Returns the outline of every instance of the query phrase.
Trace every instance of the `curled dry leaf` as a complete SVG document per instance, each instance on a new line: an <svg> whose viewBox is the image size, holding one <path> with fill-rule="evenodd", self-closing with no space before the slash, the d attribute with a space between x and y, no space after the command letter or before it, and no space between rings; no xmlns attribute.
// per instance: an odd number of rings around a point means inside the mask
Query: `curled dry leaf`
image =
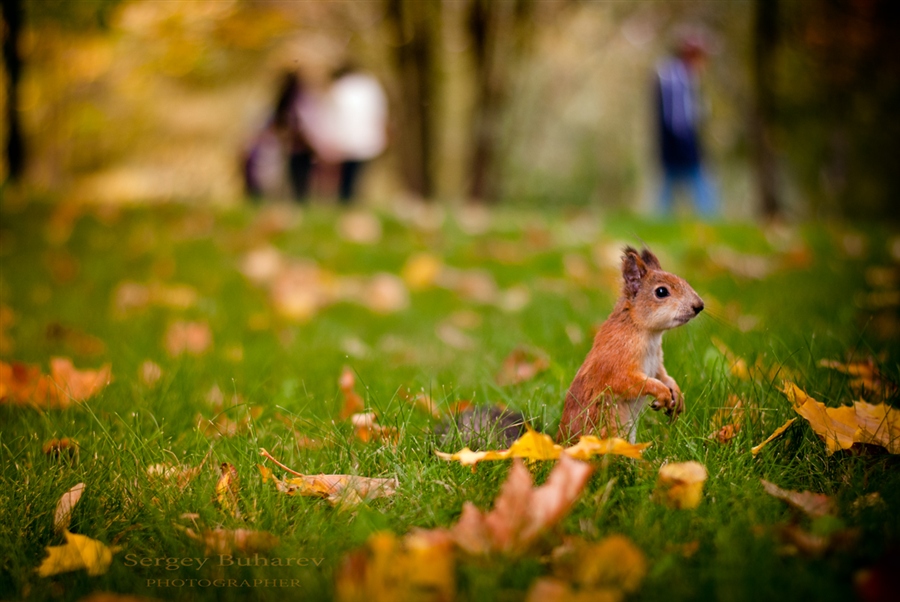
<svg viewBox="0 0 900 602"><path fill-rule="evenodd" d="M79 451L79 445L73 438L58 438L48 440L42 447L42 452L46 455L58 459L64 458L73 459L77 458Z"/></svg>
<svg viewBox="0 0 900 602"><path fill-rule="evenodd" d="M220 476L215 488L216 498L218 504L222 509L235 518L240 518L241 514L239 507L239 480L237 471L233 464L223 462L220 466Z"/></svg>
<svg viewBox="0 0 900 602"><path fill-rule="evenodd" d="M692 509L698 507L702 499L703 487L708 475L705 466L695 461L667 464L660 468L657 483L653 495L654 501L676 509Z"/></svg>
<svg viewBox="0 0 900 602"><path fill-rule="evenodd" d="M350 417L350 421L354 428L354 434L356 438L364 442L377 441L385 441L394 444L398 442L398 433L396 428L386 427L378 423L376 414L372 412L354 414Z"/></svg>
<svg viewBox="0 0 900 602"><path fill-rule="evenodd" d="M494 379L501 386L520 384L530 380L549 368L550 363L545 354L536 352L521 348L517 348L505 358L499 372Z"/></svg>
<svg viewBox="0 0 900 602"><path fill-rule="evenodd" d="M66 544L59 546L49 546L45 548L48 552L48 556L37 569L37 574L41 577L47 577L59 574L83 569L91 576L97 576L106 573L118 548L111 548L99 541L91 538L64 530L63 534L66 540Z"/></svg>
<svg viewBox="0 0 900 602"><path fill-rule="evenodd" d="M732 440L740 430L743 422L745 413L743 405L743 401L734 395L730 395L724 406L715 413L712 419L711 424L713 432L708 438L716 440L720 443L726 443Z"/></svg>
<svg viewBox="0 0 900 602"><path fill-rule="evenodd" d="M340 414L340 419L346 419L364 410L365 404L361 396L355 390L356 377L351 367L345 366L342 370L338 383L343 399L343 405Z"/></svg>
<svg viewBox="0 0 900 602"><path fill-rule="evenodd" d="M817 518L828 515L834 514L834 503L831 497L823 494L819 494L806 491L801 492L782 489L773 483L762 479L761 480L764 490L770 495L782 500L792 507L803 512L812 518Z"/></svg>
<svg viewBox="0 0 900 602"><path fill-rule="evenodd" d="M193 539L204 544L206 556L221 555L228 555L238 552L245 555L267 552L278 545L279 539L271 533L246 529L228 529L219 528L203 531L198 534L191 529L185 529L186 534Z"/></svg>
<svg viewBox="0 0 900 602"><path fill-rule="evenodd" d="M900 411L884 404L874 405L859 401L852 406L828 407L809 396L794 383L786 382L783 391L797 413L808 421L816 434L825 441L826 450L829 455L839 450L848 449L857 443L877 445L883 447L890 453L895 454L900 453Z"/></svg>
<svg viewBox="0 0 900 602"><path fill-rule="evenodd" d="M580 460L584 460L597 455L611 454L640 459L642 452L651 444L647 443L632 444L620 438L602 439L592 436L583 436L576 445L566 448L555 443L551 437L528 428L526 433L512 444L508 450L473 451L466 447L455 453L435 452L438 457L448 461L457 461L466 466L473 466L482 461L501 460L512 458L525 458L531 460L556 460L564 455Z"/></svg>
<svg viewBox="0 0 900 602"><path fill-rule="evenodd" d="M752 455L755 456L767 445L782 435L796 420L796 418L791 418L786 423L779 427L765 440L751 449Z"/></svg>
<svg viewBox="0 0 900 602"><path fill-rule="evenodd" d="M54 515L54 529L58 532L67 531L71 520L72 511L79 501L81 497L85 487L84 483L79 483L68 490L59 500L56 507Z"/></svg>
<svg viewBox="0 0 900 602"><path fill-rule="evenodd" d="M371 535L364 547L349 554L345 557L336 575L336 599L341 602L392 602L396 600L448 601L456 599L455 558L452 541L445 531L437 530L429 531L415 530L401 539L389 532L381 532Z"/></svg>
<svg viewBox="0 0 900 602"><path fill-rule="evenodd" d="M283 465L262 448L260 454L295 476L291 478L279 479L266 466L258 465L264 483L272 480L278 491L290 495L321 497L328 499L332 504L355 504L366 500L394 495L399 484L397 478L375 478L352 475L330 474L304 475Z"/></svg>
<svg viewBox="0 0 900 602"><path fill-rule="evenodd" d="M494 553L517 554L527 551L538 538L555 525L566 515L580 495L593 469L589 464L563 456L551 472L546 482L538 487L534 487L531 475L520 459L515 460L492 510L488 512L479 511L470 501L464 505L460 519L450 530L450 536L460 548L470 554L481 555Z"/></svg>

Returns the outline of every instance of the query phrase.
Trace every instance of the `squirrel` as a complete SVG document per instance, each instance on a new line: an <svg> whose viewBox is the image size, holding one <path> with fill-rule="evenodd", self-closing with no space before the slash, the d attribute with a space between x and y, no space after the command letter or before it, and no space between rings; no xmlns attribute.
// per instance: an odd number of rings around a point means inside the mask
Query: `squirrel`
<svg viewBox="0 0 900 602"><path fill-rule="evenodd" d="M663 332L687 323L704 309L704 302L684 279L662 270L658 258L646 248L639 252L630 246L625 248L622 260L623 289L615 307L596 335L591 349L567 391L556 441L563 442L599 429L600 437L626 436L632 443L636 441L636 421L649 398L653 399L649 406L654 410L663 409L674 418L684 410L684 399L678 384L665 370L661 343Z"/></svg>
<svg viewBox="0 0 900 602"><path fill-rule="evenodd" d="M689 322L704 309L704 302L685 280L662 269L656 256L646 248L640 252L629 246L625 248L622 260L623 289L615 307L596 335L591 349L568 389L556 440L561 443L598 430L601 437L626 436L633 444L636 440L636 422L648 399L654 398L650 405L653 410L663 409L674 418L684 410L683 395L677 383L665 370L661 343L663 332ZM457 417L453 428L445 424L437 431L446 446L455 437L479 447L508 446L524 432L526 418L520 413L497 407L480 407L467 410Z"/></svg>

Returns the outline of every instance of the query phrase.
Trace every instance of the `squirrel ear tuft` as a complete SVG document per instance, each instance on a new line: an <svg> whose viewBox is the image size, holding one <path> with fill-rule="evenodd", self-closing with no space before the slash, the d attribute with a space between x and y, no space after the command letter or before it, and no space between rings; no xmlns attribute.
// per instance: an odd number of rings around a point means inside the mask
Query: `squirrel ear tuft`
<svg viewBox="0 0 900 602"><path fill-rule="evenodd" d="M647 267L644 261L635 249L631 247L625 247L622 263L622 271L624 283L623 291L626 297L630 298L634 298L637 294L640 288L642 278L647 274Z"/></svg>
<svg viewBox="0 0 900 602"><path fill-rule="evenodd" d="M660 270L662 269L660 263L658 259L649 249L645 247L641 253L641 258L648 268Z"/></svg>

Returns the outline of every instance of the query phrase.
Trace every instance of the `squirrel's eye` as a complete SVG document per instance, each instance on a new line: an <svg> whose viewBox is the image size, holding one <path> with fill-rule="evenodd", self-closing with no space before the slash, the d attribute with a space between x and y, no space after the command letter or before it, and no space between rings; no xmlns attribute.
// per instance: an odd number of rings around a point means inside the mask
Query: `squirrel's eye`
<svg viewBox="0 0 900 602"><path fill-rule="evenodd" d="M657 298L662 299L670 296L670 292L666 287L660 286L655 289L654 293Z"/></svg>

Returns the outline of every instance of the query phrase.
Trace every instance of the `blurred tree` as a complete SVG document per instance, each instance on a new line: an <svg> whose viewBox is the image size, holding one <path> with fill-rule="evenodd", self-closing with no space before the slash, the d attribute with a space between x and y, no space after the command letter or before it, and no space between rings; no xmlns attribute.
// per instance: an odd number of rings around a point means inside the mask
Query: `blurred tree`
<svg viewBox="0 0 900 602"><path fill-rule="evenodd" d="M6 110L7 136L5 151L9 180L18 180L24 173L26 156L25 144L19 117L19 82L21 74L22 61L19 49L19 43L23 22L23 13L21 0L2 0L2 12L4 24L3 33L3 52L5 72Z"/></svg>
<svg viewBox="0 0 900 602"><path fill-rule="evenodd" d="M435 110L437 69L440 47L441 7L439 2L423 2L419 0L388 0L387 14L396 38L393 55L396 70L400 99L397 126L398 150L403 178L409 190L424 199L430 199L434 193L433 150L436 146Z"/></svg>
<svg viewBox="0 0 900 602"><path fill-rule="evenodd" d="M753 63L755 101L754 105L751 132L753 140L755 168L761 213L767 219L775 218L782 212L778 186L777 164L774 145L776 109L776 97L775 93L777 46L779 41L778 0L756 0Z"/></svg>
<svg viewBox="0 0 900 602"><path fill-rule="evenodd" d="M503 117L508 107L513 76L521 63L526 57L534 36L535 22L535 0L514 0L501 2L490 0L472 0L468 20L468 32L472 42L475 73L476 99L472 121L472 145L469 175L469 198L475 201L497 201L501 195L497 157L502 134Z"/></svg>

